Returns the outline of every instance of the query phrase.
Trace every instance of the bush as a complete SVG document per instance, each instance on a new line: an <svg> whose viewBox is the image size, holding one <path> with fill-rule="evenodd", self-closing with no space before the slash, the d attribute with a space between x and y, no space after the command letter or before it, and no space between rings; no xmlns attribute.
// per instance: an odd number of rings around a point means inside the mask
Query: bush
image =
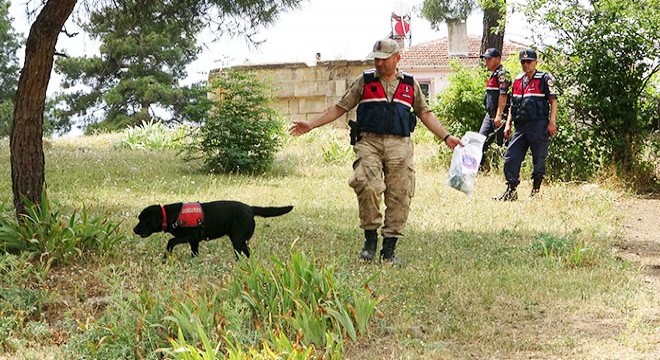
<svg viewBox="0 0 660 360"><path fill-rule="evenodd" d="M576 124L569 120L569 110L564 106L565 102L560 98L557 119L557 124L558 132L550 141L548 155L546 159L546 177L550 179L564 181L585 181L593 177L599 170L602 166L602 148L597 141L594 141L595 134L589 128Z"/></svg>
<svg viewBox="0 0 660 360"><path fill-rule="evenodd" d="M433 107L433 111L438 118L442 121L444 126L452 133L460 137L467 131L478 131L486 113L484 102L485 90L484 86L487 79L487 73L480 69L469 69L457 62L451 62L451 68L450 83L447 89L446 89L438 95L438 103Z"/></svg>
<svg viewBox="0 0 660 360"><path fill-rule="evenodd" d="M256 74L227 70L213 82L211 91L217 98L213 100L213 108L206 121L197 131L197 141L186 149L188 158L201 158L207 171L214 173L260 173L269 169L272 165L276 153L281 146L281 138L283 134L283 122L277 116L275 111L267 106L272 98L269 85L256 79Z"/></svg>
<svg viewBox="0 0 660 360"><path fill-rule="evenodd" d="M366 289L349 289L337 278L333 267L319 267L300 253L295 253L287 264L274 258L275 264L271 269L249 258L239 264L231 281L225 290L178 302L173 306L172 315L165 318L178 327L178 341L170 340L173 348L168 351L178 359L200 359L213 358L221 351L230 359L261 358L260 354L289 355L292 359L327 358L341 358L345 336L353 342L368 334L368 322L376 312L376 306L381 301ZM219 341L215 347L210 345L215 341ZM213 334L215 339L207 338Z"/></svg>

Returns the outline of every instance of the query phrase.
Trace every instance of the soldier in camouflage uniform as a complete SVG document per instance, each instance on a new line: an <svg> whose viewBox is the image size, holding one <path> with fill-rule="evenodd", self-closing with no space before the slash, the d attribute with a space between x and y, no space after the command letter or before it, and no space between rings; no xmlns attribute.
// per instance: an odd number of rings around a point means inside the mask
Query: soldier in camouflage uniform
<svg viewBox="0 0 660 360"><path fill-rule="evenodd" d="M400 71L397 67L401 57L398 44L389 38L375 42L370 58L374 59L375 69L368 70L354 80L338 103L326 109L324 113L308 121L294 121L288 131L293 135L301 135L315 128L331 122L357 106L357 123L351 123L356 160L353 165L354 171L349 181L357 196L359 208L360 226L364 231L365 240L360 256L367 261L374 259L377 248L379 227L383 238L380 256L382 261L392 264L401 264L395 253L397 243L404 235L404 230L408 217L411 200L415 191L415 173L413 159L413 144L410 138L418 117L430 131L440 138L452 149L461 142L459 138L453 136L444 128L428 106L417 81L410 75ZM381 211L381 200L384 193L385 215Z"/></svg>

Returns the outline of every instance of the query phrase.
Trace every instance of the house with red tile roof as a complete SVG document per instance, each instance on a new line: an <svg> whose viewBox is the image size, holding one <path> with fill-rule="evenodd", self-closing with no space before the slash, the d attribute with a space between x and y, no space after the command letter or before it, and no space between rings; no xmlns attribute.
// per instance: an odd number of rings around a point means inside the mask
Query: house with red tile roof
<svg viewBox="0 0 660 360"><path fill-rule="evenodd" d="M341 98L353 79L364 71L374 66L372 60L342 60L320 61L313 65L302 63L288 63L241 65L231 67L237 71L250 71L271 84L275 96L273 106L284 116L291 119L310 119L322 112ZM463 39L467 39L467 48L464 41L452 41L452 49L450 50L450 40L446 37L433 41L422 43L405 48L401 52L402 59L399 64L399 68L413 75L419 82L424 92L432 102L437 94L449 85L450 63L453 59L467 66L478 66L480 59L480 47L481 37L464 36ZM503 55L516 54L523 45L511 43L505 43ZM355 108L335 122L339 126L347 126L347 119L355 119ZM223 69L216 69L209 72L210 79L222 73Z"/></svg>
<svg viewBox="0 0 660 360"><path fill-rule="evenodd" d="M467 67L475 67L479 65L480 61L480 55L481 37L471 36L467 36L467 52L463 51L460 55L457 51L450 51L449 39L445 37L436 40L418 44L405 48L401 52L401 60L399 63L399 68L413 75L419 82L424 92L428 95L429 99L435 99L436 95L449 85L450 67L450 61L457 61ZM508 56L517 54L524 45L511 42L505 42L503 52L503 61Z"/></svg>

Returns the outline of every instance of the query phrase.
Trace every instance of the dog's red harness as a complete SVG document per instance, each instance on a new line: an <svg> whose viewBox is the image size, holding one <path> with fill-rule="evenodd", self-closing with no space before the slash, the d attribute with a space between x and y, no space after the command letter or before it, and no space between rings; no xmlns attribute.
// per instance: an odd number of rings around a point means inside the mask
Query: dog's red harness
<svg viewBox="0 0 660 360"><path fill-rule="evenodd" d="M161 204L162 220L162 231L165 231L167 228L167 217L165 208Z"/></svg>
<svg viewBox="0 0 660 360"><path fill-rule="evenodd" d="M202 226L204 219L204 215L202 207L200 203L196 202L189 203L183 203L181 210L175 223L175 227L197 227Z"/></svg>
<svg viewBox="0 0 660 360"><path fill-rule="evenodd" d="M172 225L173 228L180 227L197 227L202 226L204 219L204 215L202 207L200 203L196 202L191 202L182 204L182 207L176 221ZM168 226L167 221L167 216L165 208L161 204L162 220L162 231L166 231Z"/></svg>

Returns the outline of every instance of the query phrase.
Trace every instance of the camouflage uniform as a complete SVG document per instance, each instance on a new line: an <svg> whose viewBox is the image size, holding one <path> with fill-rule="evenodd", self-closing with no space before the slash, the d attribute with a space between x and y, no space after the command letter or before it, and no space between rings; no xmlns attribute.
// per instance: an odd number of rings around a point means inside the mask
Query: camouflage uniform
<svg viewBox="0 0 660 360"><path fill-rule="evenodd" d="M381 233L384 238L401 238L408 217L410 204L415 191L415 174L413 158L413 144L409 136L402 136L361 132L361 138L354 146L356 159L353 165L354 172L349 181L349 185L353 188L357 195L359 208L360 227L365 230L375 230L381 227ZM361 100L364 88L364 76L360 75L352 83L347 91L336 105L347 111L357 106ZM430 110L418 82L414 80L414 91L413 108L416 115ZM387 82L376 74L387 95L388 101L392 101L397 88L404 74L398 69L396 81ZM386 207L384 221L380 205L383 192Z"/></svg>

